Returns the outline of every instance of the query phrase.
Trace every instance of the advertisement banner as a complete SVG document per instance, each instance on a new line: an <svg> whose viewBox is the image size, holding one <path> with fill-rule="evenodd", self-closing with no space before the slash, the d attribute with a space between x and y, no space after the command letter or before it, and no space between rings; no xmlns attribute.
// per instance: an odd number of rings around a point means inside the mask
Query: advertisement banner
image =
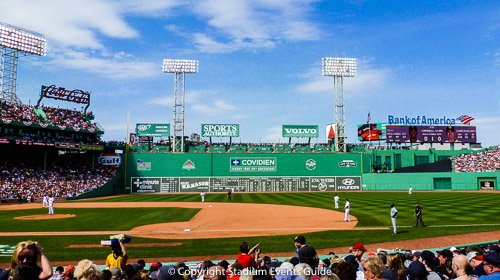
<svg viewBox="0 0 500 280"><path fill-rule="evenodd" d="M477 143L476 132L476 126L402 126L386 125L386 135L388 143L406 143L404 142L413 143Z"/></svg>
<svg viewBox="0 0 500 280"><path fill-rule="evenodd" d="M161 178L153 177L150 178L146 177L142 177L140 178L131 178L132 192L133 193L159 193L160 191L161 182Z"/></svg>
<svg viewBox="0 0 500 280"><path fill-rule="evenodd" d="M240 133L239 134L240 131L239 124L202 124L201 127L201 136L204 137L239 137Z"/></svg>
<svg viewBox="0 0 500 280"><path fill-rule="evenodd" d="M276 172L277 168L277 159L274 157L243 157L241 158L230 158L230 172Z"/></svg>
<svg viewBox="0 0 500 280"><path fill-rule="evenodd" d="M479 181L479 189L482 190L495 190L495 182L496 182L494 178L490 179L486 179L482 180Z"/></svg>
<svg viewBox="0 0 500 280"><path fill-rule="evenodd" d="M361 177L358 177L354 176L352 177L336 177L336 190L339 191L357 190L361 190Z"/></svg>
<svg viewBox="0 0 500 280"><path fill-rule="evenodd" d="M282 137L315 137L315 138L319 137L319 126L317 125L283 125L282 128Z"/></svg>
<svg viewBox="0 0 500 280"><path fill-rule="evenodd" d="M370 123L368 124L358 124L357 126L358 140L361 141L372 141L385 140L386 138L386 123Z"/></svg>
<svg viewBox="0 0 500 280"><path fill-rule="evenodd" d="M325 142L328 143L329 141L330 140L335 139L336 133L337 132L336 125L334 124L329 124L327 125L326 126L325 136L326 136Z"/></svg>
<svg viewBox="0 0 500 280"><path fill-rule="evenodd" d="M143 136L158 137L162 137L160 136L166 137L170 136L170 124L149 124L139 123L137 124L136 125L136 136Z"/></svg>

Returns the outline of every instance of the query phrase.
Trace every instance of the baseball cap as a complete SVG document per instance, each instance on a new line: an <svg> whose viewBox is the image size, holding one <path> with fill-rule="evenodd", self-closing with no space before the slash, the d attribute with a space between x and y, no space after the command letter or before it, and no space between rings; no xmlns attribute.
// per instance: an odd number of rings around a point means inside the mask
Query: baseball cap
<svg viewBox="0 0 500 280"><path fill-rule="evenodd" d="M355 265L358 266L358 261L357 263L356 259L354 255L348 255L344 257L344 261Z"/></svg>
<svg viewBox="0 0 500 280"><path fill-rule="evenodd" d="M367 250L362 243L358 242L353 245L353 249L364 251L368 251Z"/></svg>
<svg viewBox="0 0 500 280"><path fill-rule="evenodd" d="M158 270L162 265L160 262L153 262L150 266L149 270L150 272Z"/></svg>
<svg viewBox="0 0 500 280"><path fill-rule="evenodd" d="M417 258L421 257L421 252L419 251L414 251L412 255L413 257L417 257Z"/></svg>
<svg viewBox="0 0 500 280"><path fill-rule="evenodd" d="M469 263L472 259L473 259L477 257L477 253L476 251L473 251L469 252L466 256Z"/></svg>
<svg viewBox="0 0 500 280"><path fill-rule="evenodd" d="M448 249L443 249L445 250L437 251L438 255L440 255L446 258L452 258L453 256L453 255L452 251Z"/></svg>
<svg viewBox="0 0 500 280"><path fill-rule="evenodd" d="M456 247L451 247L449 250L452 252L459 251Z"/></svg>
<svg viewBox="0 0 500 280"><path fill-rule="evenodd" d="M418 261L414 261L413 263L412 261L407 270L407 272L411 279L428 279L425 277L429 274L425 267L422 263Z"/></svg>
<svg viewBox="0 0 500 280"><path fill-rule="evenodd" d="M494 266L500 266L500 256L498 252L493 250L490 250L483 255L484 257L484 262L490 264Z"/></svg>
<svg viewBox="0 0 500 280"><path fill-rule="evenodd" d="M300 235L298 237L297 235L294 239L294 241L301 244L305 244L306 242L306 240L304 236Z"/></svg>

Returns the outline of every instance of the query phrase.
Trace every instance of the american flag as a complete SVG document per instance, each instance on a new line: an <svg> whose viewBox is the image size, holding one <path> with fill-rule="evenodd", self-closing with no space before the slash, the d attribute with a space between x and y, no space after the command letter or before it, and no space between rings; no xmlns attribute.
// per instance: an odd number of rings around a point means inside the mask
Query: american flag
<svg viewBox="0 0 500 280"><path fill-rule="evenodd" d="M371 120L370 111L368 114L366 123L369 124Z"/></svg>
<svg viewBox="0 0 500 280"><path fill-rule="evenodd" d="M461 115L463 116L460 116L456 119L458 120L464 124L469 124L473 119L474 121L474 118L470 116L466 115Z"/></svg>

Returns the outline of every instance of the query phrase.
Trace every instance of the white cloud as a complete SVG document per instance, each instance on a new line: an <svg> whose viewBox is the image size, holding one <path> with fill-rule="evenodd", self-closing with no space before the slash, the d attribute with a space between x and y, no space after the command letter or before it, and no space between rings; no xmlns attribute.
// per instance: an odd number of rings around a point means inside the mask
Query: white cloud
<svg viewBox="0 0 500 280"><path fill-rule="evenodd" d="M267 133L265 135L265 139L263 139L264 142L273 143L278 143L282 141L283 141L282 132L282 127L280 126L272 126L274 127L270 127L267 129Z"/></svg>
<svg viewBox="0 0 500 280"><path fill-rule="evenodd" d="M344 78L344 92L347 92L353 95L360 95L373 89L382 87L387 80L392 70L388 68L377 68L371 65L367 61L358 61L357 73L355 77ZM325 93L333 91L333 77L321 76L321 69L317 68L312 68L304 77L310 80L302 84L297 87L297 91L305 93Z"/></svg>
<svg viewBox="0 0 500 280"><path fill-rule="evenodd" d="M479 117L474 120L473 123L477 128L478 142L482 142L484 148L485 147L495 145L499 145L500 143L498 139L498 132L500 128L499 124L500 122L500 116L493 116L489 117Z"/></svg>
<svg viewBox="0 0 500 280"><path fill-rule="evenodd" d="M148 62L143 62L130 59L130 55L123 53L105 53L104 58L98 53L89 54L84 52L67 50L59 54L55 55L53 59L46 63L50 66L72 70L83 71L95 74L109 78L122 80L127 79L150 78L160 75L159 67L156 63Z"/></svg>
<svg viewBox="0 0 500 280"><path fill-rule="evenodd" d="M208 116L223 115L232 112L236 111L236 107L233 105L224 100L219 99L215 99L217 100L214 100L210 103L196 103L191 106L193 110L202 115L210 115Z"/></svg>
<svg viewBox="0 0 500 280"><path fill-rule="evenodd" d="M98 38L97 33L114 38L133 38L138 36L138 33L133 29L122 19L119 6L106 1L92 0L55 1L47 0L4 0L0 2L0 18L4 21L14 25L34 30L45 35L49 42L49 46L70 46L84 48L102 48L103 44Z"/></svg>
<svg viewBox="0 0 500 280"><path fill-rule="evenodd" d="M310 1L292 1L288 0L276 1L240 1L209 0L197 2L194 6L193 11L207 21L213 32L197 33L193 40L199 51L208 52L228 52L243 49L267 49L272 48L282 40L311 40L318 39L320 34L318 28L306 18Z"/></svg>

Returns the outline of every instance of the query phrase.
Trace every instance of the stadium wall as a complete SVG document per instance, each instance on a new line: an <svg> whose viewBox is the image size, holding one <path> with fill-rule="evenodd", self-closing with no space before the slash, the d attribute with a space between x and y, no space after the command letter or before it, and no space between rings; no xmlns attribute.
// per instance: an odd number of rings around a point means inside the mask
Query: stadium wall
<svg viewBox="0 0 500 280"><path fill-rule="evenodd" d="M485 182L490 182L488 186L493 186L498 190L498 184L500 176L500 172L435 172L433 173L367 173L362 175L363 190L408 190L409 186L412 186L414 190L430 191L439 190L472 190L489 189L485 186Z"/></svg>

